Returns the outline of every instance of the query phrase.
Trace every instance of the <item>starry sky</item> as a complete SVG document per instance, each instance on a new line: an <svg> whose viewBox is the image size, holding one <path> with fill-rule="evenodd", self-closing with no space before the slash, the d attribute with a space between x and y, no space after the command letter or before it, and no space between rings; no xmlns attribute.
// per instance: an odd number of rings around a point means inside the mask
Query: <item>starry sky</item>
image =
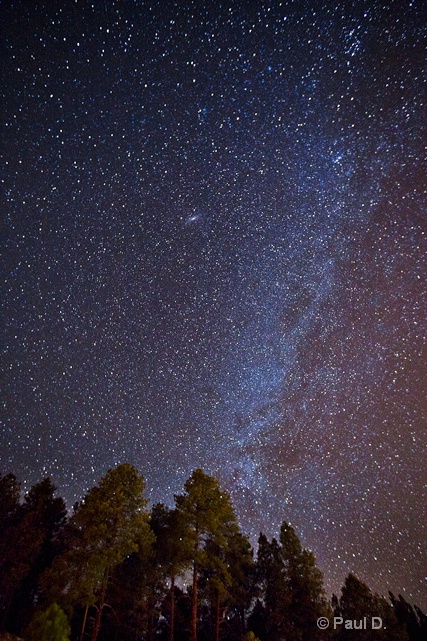
<svg viewBox="0 0 427 641"><path fill-rule="evenodd" d="M316 555L328 592L339 589L350 570L375 590L401 592L424 608L427 596L426 445L427 228L425 167L427 6L424 0L286 1L53 1L37 3L11 0L2 4L1 106L2 204L2 368L3 390L0 472L14 472L27 488L49 474L70 507L114 465L130 461L145 475L149 499L170 504L196 466L217 477L231 495L240 523L254 544L261 528L270 538L286 518Z"/></svg>

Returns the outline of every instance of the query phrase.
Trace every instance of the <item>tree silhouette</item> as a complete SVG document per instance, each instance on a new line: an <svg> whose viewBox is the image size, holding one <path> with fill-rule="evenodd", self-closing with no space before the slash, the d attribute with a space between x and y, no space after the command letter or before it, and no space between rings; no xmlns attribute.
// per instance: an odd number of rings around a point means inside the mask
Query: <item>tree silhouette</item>
<svg viewBox="0 0 427 641"><path fill-rule="evenodd" d="M351 573L345 579L341 597L335 607L335 616L340 616L345 621L357 622L352 624L357 626L366 619L366 629L358 629L357 636L363 641L408 641L408 637L404 626L400 625L392 606L385 598L371 592L367 585ZM339 641L346 641L354 638L354 629L346 629L345 623L339 627L338 637ZM372 617L380 617L382 621L382 627L378 629L372 629Z"/></svg>
<svg viewBox="0 0 427 641"><path fill-rule="evenodd" d="M5 596L4 600L3 619L5 625L10 617L17 623L9 625L14 631L20 633L27 623L37 592L40 575L51 562L56 552L54 538L65 521L66 509L62 498L54 497L55 487L49 478L45 479L33 486L24 499L23 504L16 507L15 499L11 499L16 493L17 487L13 479L9 479L8 485L9 489L6 501L11 506L7 517L8 523L2 531L1 593Z"/></svg>
<svg viewBox="0 0 427 641"><path fill-rule="evenodd" d="M284 639L291 641L310 641L323 638L327 635L317 627L317 619L321 616L329 616L330 612L324 592L322 575L316 565L314 554L303 548L294 530L287 522L283 522L280 532L280 542L274 538L269 543L264 534L260 534L257 562L256 579L259 592L259 598L248 621L249 628L263 641L280 641Z"/></svg>

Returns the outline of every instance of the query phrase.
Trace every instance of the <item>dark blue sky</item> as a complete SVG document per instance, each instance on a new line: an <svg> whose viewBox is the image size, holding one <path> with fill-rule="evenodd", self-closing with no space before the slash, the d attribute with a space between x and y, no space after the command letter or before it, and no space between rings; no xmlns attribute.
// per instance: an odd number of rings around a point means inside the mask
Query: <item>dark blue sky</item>
<svg viewBox="0 0 427 641"><path fill-rule="evenodd" d="M294 2L123 2L10 2L2 8L2 185L4 286L2 304L4 398L0 458L1 472L13 471L28 487L48 473L70 506L111 467L127 460L145 475L150 500L170 502L196 466L216 476L230 492L242 527L255 541L260 530L274 536L283 519L290 521L318 559L328 589L337 591L350 570L379 592L402 592L422 606L426 594L426 439L425 348L426 328L425 69L427 9L424 1Z"/></svg>

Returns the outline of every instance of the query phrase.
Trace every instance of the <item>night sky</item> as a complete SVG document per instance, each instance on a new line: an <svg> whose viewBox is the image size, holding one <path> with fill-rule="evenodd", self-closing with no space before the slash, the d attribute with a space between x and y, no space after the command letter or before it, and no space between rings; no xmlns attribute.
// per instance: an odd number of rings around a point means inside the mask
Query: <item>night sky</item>
<svg viewBox="0 0 427 641"><path fill-rule="evenodd" d="M271 538L286 518L317 557L328 591L338 591L350 570L375 590L401 592L425 609L427 592L426 451L427 222L425 166L427 5L424 0L241 2L202 1L2 2L1 122L3 242L2 343L3 397L0 472L14 472L27 488L48 474L69 506L119 462L132 462L146 478L148 498L170 504L196 466L217 477L230 494L242 527L254 544L261 529Z"/></svg>

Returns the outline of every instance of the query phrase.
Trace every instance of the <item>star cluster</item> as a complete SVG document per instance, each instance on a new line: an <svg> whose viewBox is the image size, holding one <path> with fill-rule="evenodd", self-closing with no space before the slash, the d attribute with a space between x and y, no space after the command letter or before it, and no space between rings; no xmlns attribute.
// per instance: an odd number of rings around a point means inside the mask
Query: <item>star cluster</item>
<svg viewBox="0 0 427 641"><path fill-rule="evenodd" d="M427 9L423 0L339 2L131 2L68 1L47 3L10 2L3 6L2 107L3 292L2 303L4 400L1 439L1 471L14 471L28 486L49 474L70 506L111 467L127 460L143 472L151 500L170 502L196 466L216 476L230 492L242 527L255 541L260 530L275 536L282 519L290 521L317 557L328 589L338 591L346 573L353 570L375 590L402 592L421 604L427 593L426 525L422 517L426 502L426 318L425 59Z"/></svg>

